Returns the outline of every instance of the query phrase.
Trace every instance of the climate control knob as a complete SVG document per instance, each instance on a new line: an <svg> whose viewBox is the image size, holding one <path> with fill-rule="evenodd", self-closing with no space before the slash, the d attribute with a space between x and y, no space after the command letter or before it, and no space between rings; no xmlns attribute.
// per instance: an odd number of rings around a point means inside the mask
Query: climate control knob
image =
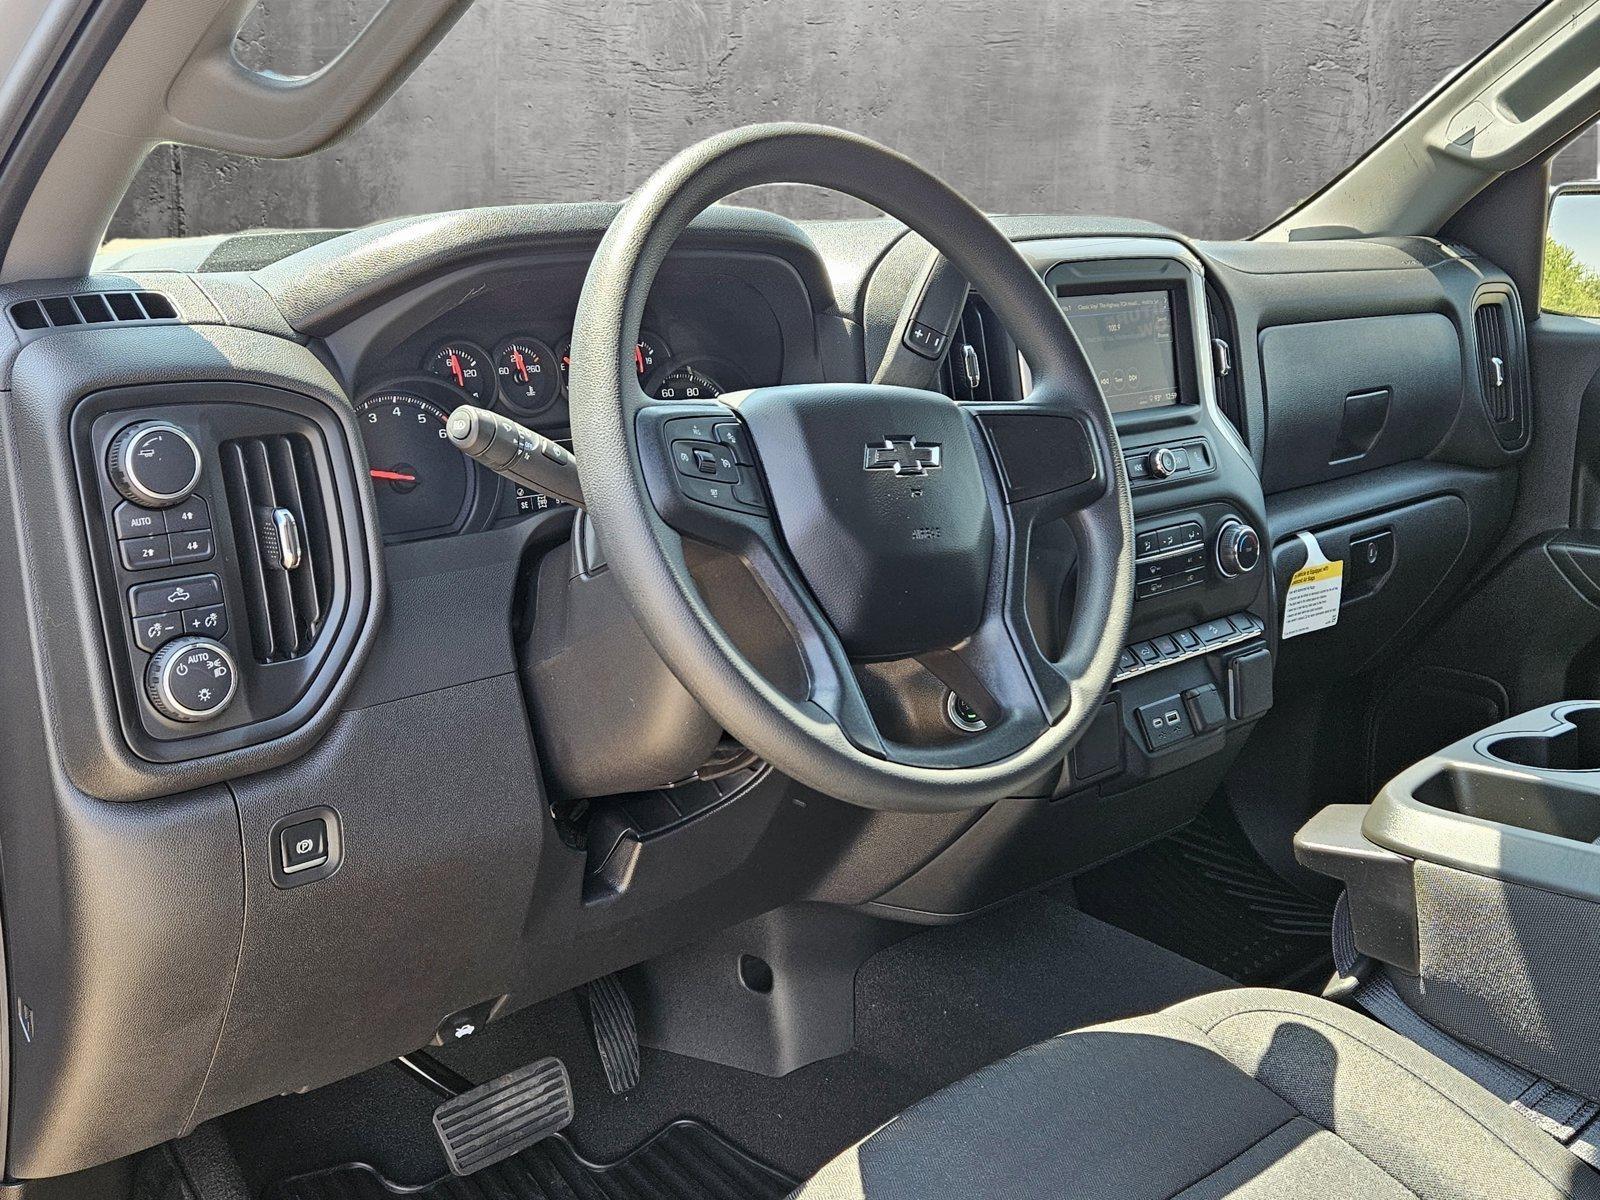
<svg viewBox="0 0 1600 1200"><path fill-rule="evenodd" d="M148 508L165 508L182 502L193 492L201 474L201 455L194 441L180 427L170 422L157 420L136 423L118 433L109 449L107 466L112 483L122 496L133 503Z"/></svg>
<svg viewBox="0 0 1600 1200"><path fill-rule="evenodd" d="M151 659L146 670L146 693L153 707L170 720L187 723L207 720L216 717L231 703L237 690L237 666L225 647L214 639L185 636L163 645Z"/></svg>
<svg viewBox="0 0 1600 1200"><path fill-rule="evenodd" d="M1249 572L1255 568L1261 558L1261 545L1259 536L1253 528L1236 518L1229 518L1221 524L1216 541L1216 559L1219 571L1226 577L1232 577Z"/></svg>

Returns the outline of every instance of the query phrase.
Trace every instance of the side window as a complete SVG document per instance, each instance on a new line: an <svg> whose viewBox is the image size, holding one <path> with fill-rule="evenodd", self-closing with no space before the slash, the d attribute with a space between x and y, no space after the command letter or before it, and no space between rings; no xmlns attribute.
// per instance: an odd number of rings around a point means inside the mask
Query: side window
<svg viewBox="0 0 1600 1200"><path fill-rule="evenodd" d="M1592 125L1557 154L1552 164L1552 190L1543 259L1541 307L1549 312L1600 318L1600 127Z"/></svg>

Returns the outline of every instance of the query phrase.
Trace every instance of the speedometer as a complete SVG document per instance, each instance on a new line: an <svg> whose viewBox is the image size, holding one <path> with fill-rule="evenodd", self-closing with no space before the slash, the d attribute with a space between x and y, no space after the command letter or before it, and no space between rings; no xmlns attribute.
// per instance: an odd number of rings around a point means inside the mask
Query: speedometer
<svg viewBox="0 0 1600 1200"><path fill-rule="evenodd" d="M689 401L716 398L725 390L719 382L695 366L686 364L671 369L654 387L652 393L654 398L665 401Z"/></svg>
<svg viewBox="0 0 1600 1200"><path fill-rule="evenodd" d="M473 466L446 438L447 411L419 393L424 389L402 385L378 390L361 401L355 410L366 450L381 525L386 536L411 535L454 528L464 516L472 498Z"/></svg>

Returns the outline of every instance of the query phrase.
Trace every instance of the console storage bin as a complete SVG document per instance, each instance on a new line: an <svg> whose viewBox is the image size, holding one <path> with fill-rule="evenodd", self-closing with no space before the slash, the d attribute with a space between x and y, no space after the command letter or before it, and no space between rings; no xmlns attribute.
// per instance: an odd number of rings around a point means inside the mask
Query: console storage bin
<svg viewBox="0 0 1600 1200"><path fill-rule="evenodd" d="M1600 844L1600 702L1570 702L1524 713L1447 748L1398 774L1369 806L1336 806L1317 815L1296 836L1296 852L1304 866L1345 880L1356 946L1361 952L1383 963L1400 994L1420 1015L1452 1035L1590 1098L1600 1098Z"/></svg>

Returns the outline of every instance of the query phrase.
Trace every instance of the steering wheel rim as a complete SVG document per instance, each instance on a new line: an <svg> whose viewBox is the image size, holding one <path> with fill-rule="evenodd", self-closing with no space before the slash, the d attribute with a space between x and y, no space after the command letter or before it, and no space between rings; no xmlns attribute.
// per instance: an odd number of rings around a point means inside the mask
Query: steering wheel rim
<svg viewBox="0 0 1600 1200"><path fill-rule="evenodd" d="M589 513L609 563L645 634L686 688L726 730L780 771L825 794L869 808L953 812L1005 798L1061 761L1103 700L1127 634L1134 586L1131 496L1111 414L1063 315L1038 274L988 218L947 185L900 154L858 135L814 124L768 124L737 129L689 147L658 170L622 207L596 251L580 298L571 349L570 407L575 449ZM1021 402L972 412L935 393L865 384L803 385L758 389L697 410L659 404L644 394L631 365L646 298L667 253L694 216L733 191L779 182L819 185L855 196L904 222L942 252L989 302L1029 363L1034 386ZM842 592L799 555L798 502L838 465L814 460L813 433L824 430L835 460L872 449L869 441L906 433L888 422L933 424L942 431L946 471L929 477L926 492L970 497L973 480L981 476L989 540L956 503L942 512L958 529L960 546L936 559L908 558L912 569L965 571L951 606L916 609L935 624L963 620L971 558L990 546L981 622L957 645L916 655L947 682L967 679L996 724L953 747L912 748L877 739L837 627ZM809 698L798 701L775 688L733 644L700 597L683 554L684 535L723 544L745 558L795 632L813 685ZM705 438L728 420L756 434L754 458L783 457L785 474L774 487L774 465L748 467L766 482L770 517L681 502L669 440L688 429ZM1064 652L1051 658L1037 646L1021 604L1032 527L1059 516L1069 521L1079 549L1078 591ZM826 479L849 489L896 484L836 473ZM868 627L851 617L850 636L884 658ZM1041 474L1041 445L1066 466ZM827 425L853 419L855 433ZM682 425L686 416L705 419L706 427ZM893 553L917 553L896 541ZM1030 688L1038 711L1027 713Z"/></svg>

